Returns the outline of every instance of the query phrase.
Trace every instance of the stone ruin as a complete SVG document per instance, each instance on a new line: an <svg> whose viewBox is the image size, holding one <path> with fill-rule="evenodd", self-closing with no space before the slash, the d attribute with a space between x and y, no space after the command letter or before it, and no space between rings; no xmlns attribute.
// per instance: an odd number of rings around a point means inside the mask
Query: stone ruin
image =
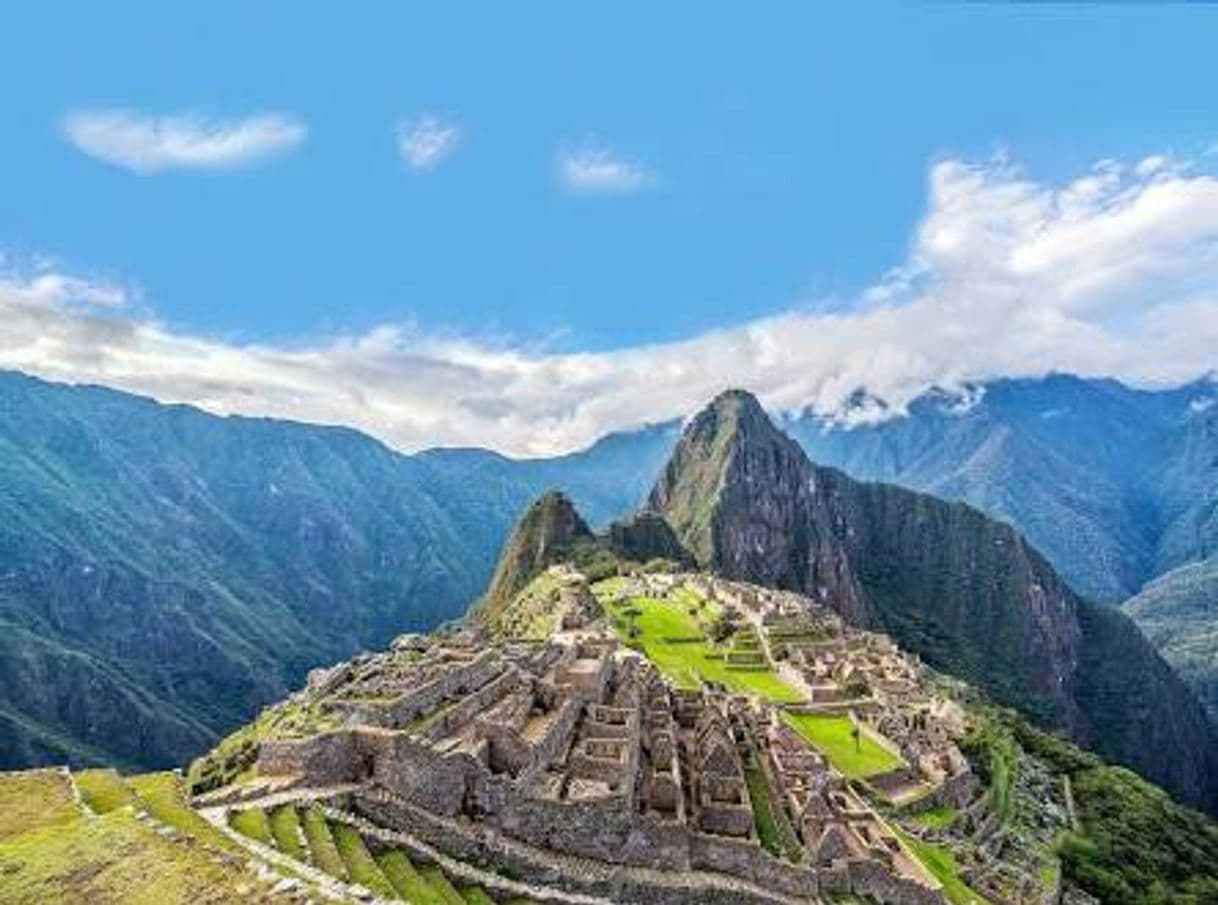
<svg viewBox="0 0 1218 905"><path fill-rule="evenodd" d="M771 707L716 691L673 690L645 659L597 633L538 644L487 646L484 639L465 631L430 644L413 637L382 654L312 675L307 693L340 727L305 738L271 738L260 743L257 775L316 799L320 795L360 820L513 876L553 881L561 860L561 888L604 895L622 902L738 902L817 901L828 893L850 892L909 905L943 902L940 886L903 849L871 807ZM779 856L759 840L754 796L761 787L799 849ZM236 787L213 794L211 805L249 795ZM746 768L755 770L752 790Z"/></svg>

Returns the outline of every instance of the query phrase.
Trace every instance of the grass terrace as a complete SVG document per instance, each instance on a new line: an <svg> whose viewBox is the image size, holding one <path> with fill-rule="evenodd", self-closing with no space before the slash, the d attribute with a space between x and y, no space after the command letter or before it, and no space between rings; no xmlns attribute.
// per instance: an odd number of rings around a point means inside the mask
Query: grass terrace
<svg viewBox="0 0 1218 905"><path fill-rule="evenodd" d="M919 840L893 825L892 830L917 859L942 884L944 896L953 905L989 905L989 901L969 887L960 876L954 856L948 849Z"/></svg>
<svg viewBox="0 0 1218 905"><path fill-rule="evenodd" d="M105 814L120 807L135 804L135 797L130 787L114 769L89 769L75 774L75 782L83 800L88 807L97 814Z"/></svg>
<svg viewBox="0 0 1218 905"><path fill-rule="evenodd" d="M863 779L889 772L902 766L902 759L875 740L867 728L861 726L858 738L854 738L850 718L846 716L816 714L788 713L786 718L805 740L821 751L836 769L848 778Z"/></svg>
<svg viewBox="0 0 1218 905"><path fill-rule="evenodd" d="M136 905L214 905L231 902L276 901L265 882L243 868L241 861L220 861L192 838L162 836L155 826L139 819L136 809L122 806L109 778L90 771L82 795L109 809L101 816L86 815L75 803L65 776L59 771L42 770L0 776L0 901L17 905L41 905L48 902L129 903Z"/></svg>
<svg viewBox="0 0 1218 905"><path fill-rule="evenodd" d="M79 816L69 780L63 771L52 769L40 769L11 773L0 774L0 841L35 829L59 827Z"/></svg>
<svg viewBox="0 0 1218 905"><path fill-rule="evenodd" d="M222 833L189 806L185 798L181 777L171 772L160 772L131 777L128 781L138 800L138 805L147 811L155 819L179 831L222 850L239 851L238 845Z"/></svg>
<svg viewBox="0 0 1218 905"><path fill-rule="evenodd" d="M941 805L916 814L912 818L914 822L927 829L938 830L946 829L956 820L958 813L956 809L945 805Z"/></svg>
<svg viewBox="0 0 1218 905"><path fill-rule="evenodd" d="M668 679L681 688L694 689L706 682L718 683L733 692L758 696L775 703L796 703L802 700L801 695L778 676L757 652L751 629L744 630L739 647L731 639L720 645L713 643L710 634L712 621L720 614L716 607L686 589L682 589L666 600L649 597L636 597L621 601L612 598L620 584L611 590L604 581L594 588L612 624L624 642L643 652Z"/></svg>

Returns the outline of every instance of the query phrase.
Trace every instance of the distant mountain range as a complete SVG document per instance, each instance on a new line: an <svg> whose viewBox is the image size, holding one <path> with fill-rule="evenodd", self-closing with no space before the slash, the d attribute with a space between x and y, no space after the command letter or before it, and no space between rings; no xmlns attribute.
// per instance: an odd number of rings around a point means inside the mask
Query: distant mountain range
<svg viewBox="0 0 1218 905"><path fill-rule="evenodd" d="M1218 378L1209 376L1178 388L1160 391L1137 390L1111 380L1088 380L1057 374L1040 380L1001 380L960 393L931 392L916 400L905 415L852 427L842 427L842 419L804 415L784 423L814 461L839 467L858 478L898 483L948 499L963 500L1017 527L1081 595L1117 605L1169 572L1176 577L1155 583L1126 608L1173 664L1188 678L1218 722L1218 655L1205 646L1218 636L1218 600L1213 582L1200 582L1197 571L1182 568L1218 554ZM858 406L882 405L861 395Z"/></svg>
<svg viewBox="0 0 1218 905"><path fill-rule="evenodd" d="M137 765L178 764L298 684L307 668L385 644L397 631L429 628L459 615L484 590L511 524L541 490L561 486L594 527L633 510L644 498L682 432L677 422L611 435L584 451L552 459L514 460L483 450L434 450L407 457L353 431L258 419L221 418L104 389L55 385L12 373L0 375L0 713L0 767L69 759ZM1217 393L1211 379L1157 394L1106 382L1052 376L1043 380L996 382L962 396L934 392L915 402L907 415L846 430L839 422L808 415L781 422L817 462L972 503L1018 527L1076 587L1095 598L1117 603L1163 571L1213 553L1218 532ZM1142 624L1155 604L1130 609ZM1203 690L1205 678L1184 670Z"/></svg>
<svg viewBox="0 0 1218 905"><path fill-rule="evenodd" d="M913 402L906 414L868 425L843 428L839 419L805 415L783 424L817 463L839 467L860 479L894 482L949 499L960 499L1015 525L1057 568L1079 593L1102 602L1118 603L1138 592L1149 579L1218 551L1218 382L1209 377L1176 389L1160 391L1137 390L1111 380L1086 380L1062 374L1041 379L996 381L960 394L931 391Z"/></svg>
<svg viewBox="0 0 1218 905"><path fill-rule="evenodd" d="M1205 560L1175 569L1152 581L1137 595L1122 605L1125 612L1135 620L1149 639L1193 687L1207 707L1213 720L1218 724L1218 555Z"/></svg>
<svg viewBox="0 0 1218 905"><path fill-rule="evenodd" d="M101 388L55 385L10 372L0 377L0 768L64 760L152 766L179 765L266 704L298 686L309 668L385 644L400 631L429 629L461 614L485 588L501 544L522 508L545 487L562 483L597 522L634 507L669 451L677 429L672 425L605 439L583 453L547 460L515 461L481 450L441 450L406 457L355 431L257 419L222 418Z"/></svg>

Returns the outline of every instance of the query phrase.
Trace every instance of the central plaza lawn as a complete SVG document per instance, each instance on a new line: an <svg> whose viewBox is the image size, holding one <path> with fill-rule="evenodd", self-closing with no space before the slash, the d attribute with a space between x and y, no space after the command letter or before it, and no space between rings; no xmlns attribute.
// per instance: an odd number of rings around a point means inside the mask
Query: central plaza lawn
<svg viewBox="0 0 1218 905"><path fill-rule="evenodd" d="M792 726L810 743L822 752L837 770L849 778L861 779L885 773L902 766L903 762L899 757L877 742L864 727L856 743L849 717L819 714L801 714L787 713L786 717Z"/></svg>
<svg viewBox="0 0 1218 905"><path fill-rule="evenodd" d="M681 688L696 689L704 682L715 682L736 693L756 695L775 703L794 703L802 700L801 695L767 667L730 668L725 659L728 646L717 649L707 637L703 621L713 619L717 612L710 603L701 600L691 593L684 593L676 600L661 600L649 597L638 597L605 603L611 622L624 641L638 646L663 674Z"/></svg>

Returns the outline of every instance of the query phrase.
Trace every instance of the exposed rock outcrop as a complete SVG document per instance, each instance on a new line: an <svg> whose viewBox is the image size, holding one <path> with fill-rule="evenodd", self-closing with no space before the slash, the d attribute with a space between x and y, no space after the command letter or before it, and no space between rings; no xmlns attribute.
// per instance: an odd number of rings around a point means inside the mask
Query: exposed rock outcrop
<svg viewBox="0 0 1218 905"><path fill-rule="evenodd" d="M608 543L613 552L623 558L641 563L657 559L667 560L682 567L690 567L695 564L694 557L681 543L672 528L660 514L647 508L628 518L614 523L608 528Z"/></svg>

